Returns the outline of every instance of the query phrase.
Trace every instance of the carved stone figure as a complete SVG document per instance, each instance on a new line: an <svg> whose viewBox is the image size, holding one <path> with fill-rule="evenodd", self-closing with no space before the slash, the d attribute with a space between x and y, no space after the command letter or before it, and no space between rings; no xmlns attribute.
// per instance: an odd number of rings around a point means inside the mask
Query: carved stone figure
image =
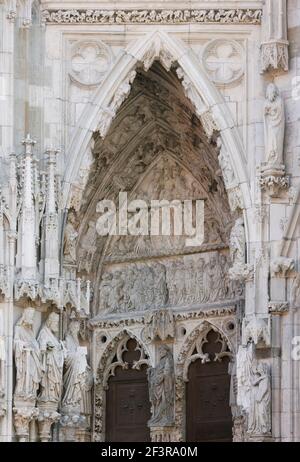
<svg viewBox="0 0 300 462"><path fill-rule="evenodd" d="M34 335L33 328L35 312L35 308L26 308L16 325L14 339L14 350L16 370L16 376L15 399L27 400L34 401L36 397L42 374L40 349L37 341Z"/></svg>
<svg viewBox="0 0 300 462"><path fill-rule="evenodd" d="M244 347L240 347L237 357L237 371L238 389L237 404L240 405L247 415L247 431L250 437L263 436L269 435L271 431L271 386L270 367L265 363L261 363L255 358L254 351L254 344L252 343Z"/></svg>
<svg viewBox="0 0 300 462"><path fill-rule="evenodd" d="M62 408L64 411L70 409L75 410L79 413L84 407L82 400L84 394L84 399L86 400L85 394L87 391L87 376L89 373L89 368L86 357L87 354L86 347L81 347L79 343L80 322L74 318L70 323L65 339L65 343L66 355L64 368L63 385L64 392L62 402Z"/></svg>
<svg viewBox="0 0 300 462"><path fill-rule="evenodd" d="M274 83L270 83L267 88L266 99L264 110L264 120L265 138L266 160L267 164L272 165L279 165L283 164L283 150L285 126L285 119L284 104L278 89Z"/></svg>
<svg viewBox="0 0 300 462"><path fill-rule="evenodd" d="M241 265L245 265L245 234L244 223L242 218L238 218L235 223L232 229L230 237L230 252L231 260L234 266Z"/></svg>
<svg viewBox="0 0 300 462"><path fill-rule="evenodd" d="M159 426L172 426L174 423L174 400L175 386L174 365L172 352L168 346L162 345L159 349L159 360L158 365L154 368L149 368L148 371L149 391L150 401L152 405L152 417L148 424L150 427Z"/></svg>
<svg viewBox="0 0 300 462"><path fill-rule="evenodd" d="M74 211L68 214L68 221L65 228L64 241L64 245L63 249L65 258L66 256L66 261L67 261L71 263L75 263L76 261L76 242L78 235L78 233L75 228L76 222Z"/></svg>
<svg viewBox="0 0 300 462"><path fill-rule="evenodd" d="M55 403L59 403L61 397L62 389L64 355L64 353L62 342L58 340L57 335L59 331L59 315L55 313L51 313L42 328L37 339L39 344L42 360L42 368L41 391L38 399L39 403L47 403L51 402Z"/></svg>
<svg viewBox="0 0 300 462"><path fill-rule="evenodd" d="M258 363L256 367L253 369L251 379L252 388L251 393L251 404L248 423L248 433L255 435L265 435L271 433L271 386L269 365L263 363Z"/></svg>

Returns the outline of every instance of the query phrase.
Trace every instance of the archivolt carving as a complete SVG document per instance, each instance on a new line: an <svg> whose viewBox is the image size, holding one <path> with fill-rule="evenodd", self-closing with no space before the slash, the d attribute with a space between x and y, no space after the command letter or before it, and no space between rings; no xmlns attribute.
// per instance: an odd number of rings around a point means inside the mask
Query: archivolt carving
<svg viewBox="0 0 300 462"><path fill-rule="evenodd" d="M96 378L95 393L95 412L94 435L94 441L104 441L104 420L106 403L105 402L105 393L107 389L109 377L113 376L117 367L128 368L128 364L123 358L123 354L127 351L126 346L127 343L130 338L135 339L138 345L138 349L140 352L140 359L134 363L133 368L139 370L144 365L151 365L150 354L147 349L143 344L134 334L127 330L123 330L109 343L100 360Z"/></svg>

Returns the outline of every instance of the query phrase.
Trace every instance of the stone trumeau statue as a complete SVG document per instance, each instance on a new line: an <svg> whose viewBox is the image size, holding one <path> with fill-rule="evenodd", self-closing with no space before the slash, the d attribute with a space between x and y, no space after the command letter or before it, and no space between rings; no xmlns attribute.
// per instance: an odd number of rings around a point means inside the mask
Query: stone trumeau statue
<svg viewBox="0 0 300 462"><path fill-rule="evenodd" d="M38 342L40 347L42 360L42 372L41 389L38 401L45 403L50 402L58 404L61 398L63 375L64 351L62 342L58 340L57 336L59 331L59 315L53 312L49 315L38 336Z"/></svg>
<svg viewBox="0 0 300 462"><path fill-rule="evenodd" d="M16 371L16 376L15 399L27 400L34 401L36 397L41 379L42 370L41 365L41 358L39 346L34 334L33 329L35 310L34 308L26 308L16 325L15 329L14 344L14 348Z"/></svg>
<svg viewBox="0 0 300 462"><path fill-rule="evenodd" d="M148 370L149 392L150 400L152 407L152 417L148 423L150 427L155 427L172 426L174 423L174 395L175 391L174 389L175 385L174 366L173 356L169 347L163 344L159 349L159 360L158 365L154 368L149 368Z"/></svg>
<svg viewBox="0 0 300 462"><path fill-rule="evenodd" d="M267 86L266 100L264 110L264 119L265 139L266 161L268 165L283 165L283 160L284 134L285 130L285 114L283 101L278 89L275 84L271 83Z"/></svg>

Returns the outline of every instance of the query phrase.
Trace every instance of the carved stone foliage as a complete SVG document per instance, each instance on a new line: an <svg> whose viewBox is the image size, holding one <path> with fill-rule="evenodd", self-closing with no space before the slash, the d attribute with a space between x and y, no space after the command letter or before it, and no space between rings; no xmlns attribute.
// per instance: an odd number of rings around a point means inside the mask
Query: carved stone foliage
<svg viewBox="0 0 300 462"><path fill-rule="evenodd" d="M216 39L209 43L205 48L203 54L203 63L206 70L212 81L216 84L222 86L237 83L242 77L244 73L244 52L242 47L238 42L231 40Z"/></svg>
<svg viewBox="0 0 300 462"><path fill-rule="evenodd" d="M270 368L268 364L257 360L254 356L254 348L252 343L246 347L240 347L237 358L238 395L238 403L243 409L246 414L247 420L247 433L250 438L269 436L271 433L271 381Z"/></svg>
<svg viewBox="0 0 300 462"><path fill-rule="evenodd" d="M30 422L38 417L39 413L38 409L33 407L13 407L14 420L14 424L19 443L20 442L28 442L29 438L29 426Z"/></svg>
<svg viewBox="0 0 300 462"><path fill-rule="evenodd" d="M140 352L139 359L132 364L132 368L137 369L137 370L144 365L150 365L150 356L146 349L142 345L138 338L133 334L130 331L124 330L117 335L109 344L101 357L97 373L95 388L95 413L94 436L94 441L99 442L105 441L105 434L104 417L106 412L105 405L105 391L107 390L109 377L113 375L116 368L120 367L127 370L129 364L124 360L123 356L127 349L127 344L130 339L135 339L138 345L137 347L139 352Z"/></svg>
<svg viewBox="0 0 300 462"><path fill-rule="evenodd" d="M272 261L270 265L271 275L273 277L286 277L287 273L294 270L295 264L294 260L289 258L282 257L278 257Z"/></svg>
<svg viewBox="0 0 300 462"><path fill-rule="evenodd" d="M165 345L161 345L158 350L158 364L153 368L148 368L147 373L148 373L149 391L150 400L152 407L152 416L149 422L149 427L170 427L174 425L174 418L175 420L174 411L175 385L174 364L173 355L169 346Z"/></svg>
<svg viewBox="0 0 300 462"><path fill-rule="evenodd" d="M136 10L52 10L43 10L42 15L42 20L44 23L73 24L121 24L132 23L136 24L159 23L165 24L196 23L260 24L262 15L262 9L226 9L176 10L156 10L152 9Z"/></svg>
<svg viewBox="0 0 300 462"><path fill-rule="evenodd" d="M86 40L76 43L72 48L70 70L71 79L76 83L86 86L92 86L99 85L103 79L106 73L109 69L112 61L112 54L108 46L102 42L93 40Z"/></svg>
<svg viewBox="0 0 300 462"><path fill-rule="evenodd" d="M225 255L215 253L211 256L207 255L187 256L173 260L151 261L147 263L132 263L125 266L113 267L103 274L100 286L100 309L104 314L129 313L133 311L145 311L166 306L181 306L201 304L223 300L229 300L235 298L236 285L228 279L228 261Z"/></svg>

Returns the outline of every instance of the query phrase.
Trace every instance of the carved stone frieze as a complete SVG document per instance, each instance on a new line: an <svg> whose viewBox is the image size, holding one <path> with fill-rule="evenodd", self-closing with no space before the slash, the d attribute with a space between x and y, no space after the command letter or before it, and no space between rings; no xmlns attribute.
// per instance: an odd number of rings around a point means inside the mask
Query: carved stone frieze
<svg viewBox="0 0 300 462"><path fill-rule="evenodd" d="M259 25L261 23L262 13L262 9L205 9L197 10L191 9L183 10L179 9L175 10L170 9L166 10L145 9L143 10L57 10L51 9L42 11L42 22L50 24L124 24L128 23L141 24L154 23L169 24L192 23L210 23L233 24L255 24Z"/></svg>
<svg viewBox="0 0 300 462"><path fill-rule="evenodd" d="M124 267L118 266L107 271L103 274L100 286L100 309L104 314L109 315L120 313L129 313L135 311L145 311L169 306L174 307L210 303L223 300L231 300L235 298L238 289L237 285L228 279L228 262L226 255L216 254L206 258L201 255L187 256L177 260L137 264L133 263ZM147 279L147 286L143 283Z"/></svg>
<svg viewBox="0 0 300 462"><path fill-rule="evenodd" d="M29 438L29 425L31 421L38 418L39 412L37 408L28 406L20 407L16 406L13 408L14 420L14 424L18 438L18 442L28 442Z"/></svg>

